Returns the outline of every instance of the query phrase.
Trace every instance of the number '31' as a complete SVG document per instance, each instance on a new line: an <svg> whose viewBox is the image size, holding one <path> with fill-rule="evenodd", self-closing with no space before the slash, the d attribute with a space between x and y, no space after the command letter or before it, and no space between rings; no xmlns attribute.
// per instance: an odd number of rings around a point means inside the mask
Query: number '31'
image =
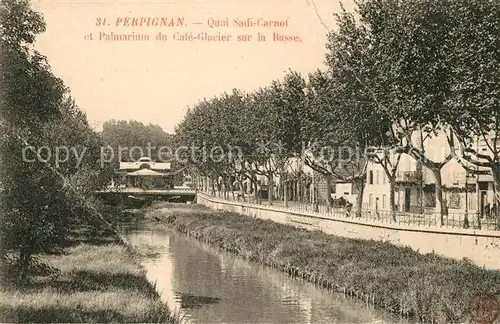
<svg viewBox="0 0 500 324"><path fill-rule="evenodd" d="M97 18L96 21L95 25L98 26L102 26L106 25L106 18Z"/></svg>

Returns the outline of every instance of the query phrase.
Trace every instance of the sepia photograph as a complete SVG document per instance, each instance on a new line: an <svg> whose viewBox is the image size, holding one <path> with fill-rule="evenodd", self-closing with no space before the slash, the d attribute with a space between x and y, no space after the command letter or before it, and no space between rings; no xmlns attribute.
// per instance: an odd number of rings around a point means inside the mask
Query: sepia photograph
<svg viewBox="0 0 500 324"><path fill-rule="evenodd" d="M0 0L0 323L422 323L500 323L500 21L500 0Z"/></svg>

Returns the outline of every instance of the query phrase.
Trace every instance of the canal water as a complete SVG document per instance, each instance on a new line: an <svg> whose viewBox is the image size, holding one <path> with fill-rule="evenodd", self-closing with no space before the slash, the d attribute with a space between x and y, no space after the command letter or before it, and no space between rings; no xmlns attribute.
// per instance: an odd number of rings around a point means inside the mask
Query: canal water
<svg viewBox="0 0 500 324"><path fill-rule="evenodd" d="M249 262L226 252L222 252L171 230L161 225L143 221L136 221L122 225L122 233L125 239L144 255L142 263L147 272L148 281L155 282L162 298L174 312L179 312L189 323L315 323L319 322L334 323L388 323L401 322L400 318L381 311L371 309L342 295L330 292L298 279L294 279L276 270Z"/></svg>

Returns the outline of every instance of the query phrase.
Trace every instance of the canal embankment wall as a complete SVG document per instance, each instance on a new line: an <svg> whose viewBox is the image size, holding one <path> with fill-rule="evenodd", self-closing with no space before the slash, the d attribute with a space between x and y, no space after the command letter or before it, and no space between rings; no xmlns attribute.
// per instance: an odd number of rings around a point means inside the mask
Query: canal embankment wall
<svg viewBox="0 0 500 324"><path fill-rule="evenodd" d="M227 201L198 192L197 197L197 203L218 210L230 211L255 218L268 219L278 223L291 225L312 230L319 230L332 235L349 238L381 241L390 243L399 246L407 246L423 254L430 253L435 253L445 257L461 260L466 258L475 264L487 269L500 270L500 231L451 228L429 227L415 227L408 225L378 223L374 221L343 217L324 217L313 213L293 211L281 208L234 201Z"/></svg>

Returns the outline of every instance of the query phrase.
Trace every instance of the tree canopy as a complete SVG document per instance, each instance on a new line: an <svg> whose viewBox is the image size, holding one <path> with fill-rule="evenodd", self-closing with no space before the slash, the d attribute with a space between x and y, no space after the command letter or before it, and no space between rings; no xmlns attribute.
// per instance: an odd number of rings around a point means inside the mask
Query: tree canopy
<svg viewBox="0 0 500 324"><path fill-rule="evenodd" d="M88 124L84 113L79 110L62 81L53 74L46 58L34 49L35 37L46 29L41 15L32 10L26 0L9 1L1 0L0 5L0 72L2 76L0 87L0 126L2 130L0 140L0 207L1 211L0 232L2 240L0 253L3 261L13 260L19 267L20 279L25 280L33 260L32 256L41 251L49 251L63 243L73 228L91 215L88 205L92 203L91 192L105 183L107 169L99 166L101 140Z"/></svg>
<svg viewBox="0 0 500 324"><path fill-rule="evenodd" d="M188 141L195 139L209 143L237 143L245 148L244 165L254 164L253 171L260 171L275 162L264 174L279 173L281 161L291 156L298 156L313 169L328 177L357 181L363 185L367 160L381 164L391 184L393 184L401 155L408 155L433 172L437 184L436 195L441 204L441 215L447 215L446 202L442 194L441 170L453 157L470 171L484 172L470 165L486 168L493 174L498 193L500 189L500 174L498 134L499 126L499 27L500 7L495 1L485 0L464 1L460 0L435 1L431 0L360 0L354 13L343 10L336 15L337 27L328 33L325 68L310 73L306 79L294 71L289 71L282 79L271 81L269 85L241 97L240 106L220 111L226 100L224 96L201 102L188 113L177 129L177 135ZM429 139L444 134L450 147L449 154L439 159L430 155ZM488 154L476 151L473 146L481 137L488 148ZM228 170L207 162L203 166L205 170L217 170L217 175ZM348 147L349 153L334 150ZM354 150L361 150L361 158L355 154ZM393 194L390 203L394 209Z"/></svg>

